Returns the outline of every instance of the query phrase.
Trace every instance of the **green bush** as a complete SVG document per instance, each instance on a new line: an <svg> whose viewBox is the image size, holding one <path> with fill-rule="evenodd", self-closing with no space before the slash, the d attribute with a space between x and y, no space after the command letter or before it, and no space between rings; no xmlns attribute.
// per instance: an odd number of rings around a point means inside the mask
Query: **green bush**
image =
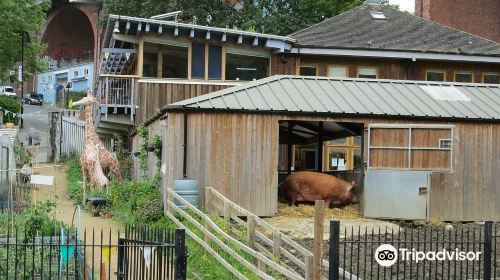
<svg viewBox="0 0 500 280"><path fill-rule="evenodd" d="M19 120L19 115L17 115L20 111L21 107L18 101L10 97L4 96L0 96L0 107L2 110L4 115L3 118L3 123L9 123L9 122L13 123L17 125ZM11 112L13 113L7 113L6 110ZM13 114L14 113L16 114L15 118Z"/></svg>
<svg viewBox="0 0 500 280"><path fill-rule="evenodd" d="M72 200L78 203L82 202L83 197L82 186L82 175L81 170L80 161L78 157L73 157L67 161L68 168L66 176L67 180L68 190L68 194Z"/></svg>
<svg viewBox="0 0 500 280"><path fill-rule="evenodd" d="M158 185L149 180L141 182L127 181L120 183L114 181L111 185L111 195L112 209L115 216L119 219L129 219L132 221L148 222L148 223L157 221L163 217L163 205Z"/></svg>

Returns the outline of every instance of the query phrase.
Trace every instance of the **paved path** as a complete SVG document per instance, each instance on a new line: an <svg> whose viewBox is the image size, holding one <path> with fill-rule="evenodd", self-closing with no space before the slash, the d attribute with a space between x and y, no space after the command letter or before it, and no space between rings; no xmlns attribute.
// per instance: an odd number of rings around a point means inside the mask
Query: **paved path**
<svg viewBox="0 0 500 280"><path fill-rule="evenodd" d="M39 171L40 175L55 176L56 187L40 186L33 192L33 199L38 201L48 199L56 200L57 204L56 213L56 218L68 225L71 224L75 207L74 203L69 199L67 189L66 171L65 167L46 164L41 164ZM103 233L102 243L106 244L110 244L110 234L111 236L111 245L117 245L118 230L123 231L123 227L119 224L110 218L96 217L91 214L82 210L81 215L81 225L82 235L86 232L87 245L92 242L92 231L95 231L95 244L101 244L101 229ZM116 279L113 272L116 271L116 263L117 255L116 250L111 257L111 278L106 279ZM99 263L101 259L100 250L96 247L94 258L94 266L99 268ZM86 253L88 257L87 262L88 266L91 266L91 261L92 251L87 249ZM76 227L77 219L77 215L75 215L74 222ZM100 270L94 269L98 272Z"/></svg>

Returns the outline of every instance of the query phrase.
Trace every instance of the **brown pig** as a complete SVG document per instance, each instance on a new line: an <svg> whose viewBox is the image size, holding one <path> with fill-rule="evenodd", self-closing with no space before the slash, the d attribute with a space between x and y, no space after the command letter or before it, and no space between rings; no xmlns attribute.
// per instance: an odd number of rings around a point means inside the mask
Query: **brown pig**
<svg viewBox="0 0 500 280"><path fill-rule="evenodd" d="M340 205L359 202L358 198L354 195L354 189L356 185L355 181L348 182L331 175L321 173L306 171L301 171L290 174L279 186L279 191L290 200L292 204L296 205L297 201L306 201L325 200L325 207L329 208L331 204L336 205Z"/></svg>

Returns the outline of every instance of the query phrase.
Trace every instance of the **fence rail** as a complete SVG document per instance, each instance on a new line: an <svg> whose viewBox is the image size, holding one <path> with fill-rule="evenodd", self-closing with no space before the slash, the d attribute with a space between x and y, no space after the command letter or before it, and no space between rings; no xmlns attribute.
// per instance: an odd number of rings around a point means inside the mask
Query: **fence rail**
<svg viewBox="0 0 500 280"><path fill-rule="evenodd" d="M340 266L352 272L361 279L482 279L487 280L500 278L500 259L500 226L487 222L482 226L475 224L457 227L426 227L408 228L397 232L371 228L343 229L347 232L351 231L351 236L342 238L340 234L340 222L331 220L330 227L329 258L330 269L329 274L329 280L346 279L353 279L351 275L343 274ZM388 248L385 244L392 246Z"/></svg>
<svg viewBox="0 0 500 280"><path fill-rule="evenodd" d="M216 252L210 247L211 241L220 247L228 254L242 265L254 273L262 279L274 279L267 270L266 267L270 268L280 275L284 276L288 279L305 279L285 265L277 262L272 257L262 253L231 236L216 225L208 216L177 194L171 189L167 190L169 198L167 202L168 207L167 216L175 222L179 226L183 226L181 222L177 219L173 213L176 213L194 225L198 230L202 232L204 240L187 228L186 233L202 246L235 276L239 279L248 279L242 274L226 261ZM229 246L228 243L254 258L253 262L247 260ZM203 225L195 218L190 215L184 210L176 204L180 204L196 214L202 221Z"/></svg>
<svg viewBox="0 0 500 280"><path fill-rule="evenodd" d="M17 229L0 237L0 279L59 279L63 280L74 279L150 279L154 280L175 279L186 279L186 251L184 230L178 228L174 231L167 229L139 227L127 227L124 232L102 231L85 231L80 235L62 229L60 235L54 235L58 230L53 231L51 236L37 236L32 232L19 232Z"/></svg>
<svg viewBox="0 0 500 280"><path fill-rule="evenodd" d="M216 213L223 216L228 221L233 221L246 228L247 235L246 242L250 248L272 260L282 259L285 262L280 262L285 269L291 271L301 279L312 279L313 267L313 254L254 214L242 208L212 188L205 188L205 207L206 211ZM258 269L265 271L267 263L260 263ZM246 221L243 220L239 217L246 217ZM275 269L270 264L269 267Z"/></svg>

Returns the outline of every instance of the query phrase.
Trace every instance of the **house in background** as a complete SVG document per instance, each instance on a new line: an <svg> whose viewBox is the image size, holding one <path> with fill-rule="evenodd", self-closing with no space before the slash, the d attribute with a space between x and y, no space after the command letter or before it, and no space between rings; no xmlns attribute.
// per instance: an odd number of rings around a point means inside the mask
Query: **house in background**
<svg viewBox="0 0 500 280"><path fill-rule="evenodd" d="M69 83L69 91L82 92L92 88L93 82L93 63L86 63L67 68L38 73L37 84L37 93L42 94L44 103L49 103L53 105L62 104L63 96L63 90L66 89Z"/></svg>

